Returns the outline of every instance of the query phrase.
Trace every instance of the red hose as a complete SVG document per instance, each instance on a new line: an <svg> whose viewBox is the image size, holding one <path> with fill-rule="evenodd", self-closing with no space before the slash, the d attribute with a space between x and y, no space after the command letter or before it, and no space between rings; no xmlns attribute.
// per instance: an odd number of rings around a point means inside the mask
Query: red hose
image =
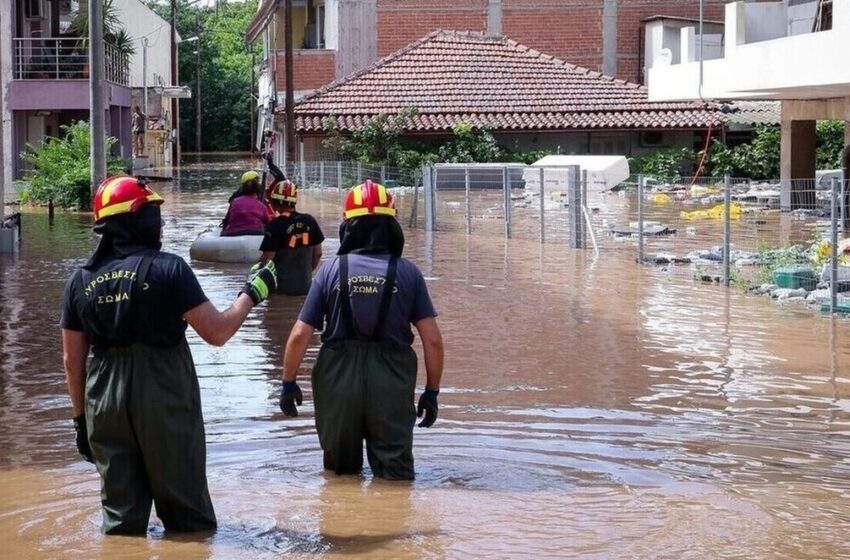
<svg viewBox="0 0 850 560"><path fill-rule="evenodd" d="M714 109L711 112L711 118L709 122L709 126L704 150L701 159L690 186L693 186L703 170L707 157L710 152L713 128L714 128L715 114Z"/></svg>

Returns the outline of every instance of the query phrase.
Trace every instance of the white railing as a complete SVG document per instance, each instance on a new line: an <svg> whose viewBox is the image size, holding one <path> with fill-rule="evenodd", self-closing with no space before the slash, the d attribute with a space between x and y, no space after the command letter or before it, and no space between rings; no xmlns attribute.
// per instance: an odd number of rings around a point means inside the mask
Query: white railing
<svg viewBox="0 0 850 560"><path fill-rule="evenodd" d="M15 55L14 78L20 80L83 80L89 78L88 40L80 38L14 38ZM129 85L129 57L120 51L113 45L104 43L105 80L119 84Z"/></svg>

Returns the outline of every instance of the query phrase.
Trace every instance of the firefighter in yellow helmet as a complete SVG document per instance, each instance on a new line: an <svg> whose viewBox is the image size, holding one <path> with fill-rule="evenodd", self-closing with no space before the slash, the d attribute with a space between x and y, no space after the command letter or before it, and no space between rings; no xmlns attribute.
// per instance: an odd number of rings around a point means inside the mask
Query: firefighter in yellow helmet
<svg viewBox="0 0 850 560"><path fill-rule="evenodd" d="M216 519L207 486L205 437L197 376L185 334L188 322L206 342L221 346L236 332L250 311L274 289L276 277L273 264L253 273L231 307L220 313L206 297L191 269L181 257L160 251L162 221L159 209L164 199L133 177L114 177L102 182L94 197L95 231L102 237L92 258L72 275L66 285L61 322L65 370L73 410L77 449L84 459L95 464L101 478L102 528L106 534L146 534L152 504L167 531L195 531L215 529Z"/></svg>
<svg viewBox="0 0 850 560"><path fill-rule="evenodd" d="M425 416L419 426L430 427L437 418L439 390L443 365L443 344L434 309L422 274L414 264L401 257L405 239L396 218L392 195L381 185L368 181L352 188L345 201L344 220L340 227L340 247L337 258L327 261L317 273L285 349L280 407L287 416L295 416L303 395L296 381L297 372L315 329L323 329L322 345L312 376L316 424L326 469L342 474L360 473L363 461L363 443L365 439L368 462L375 477L396 480L414 479L412 444L415 416ZM425 388L415 409L414 396L417 373L417 357L412 347L414 337L411 326L415 327L423 343L426 374Z"/></svg>
<svg viewBox="0 0 850 560"><path fill-rule="evenodd" d="M278 292L288 295L306 295L309 290L313 272L319 265L322 255L322 246L324 235L316 219L310 214L297 212L296 208L298 193L297 185L286 179L275 183L268 195L268 204L276 216L266 227L264 238L260 246L262 252L261 265L269 261L274 261L278 275Z"/></svg>

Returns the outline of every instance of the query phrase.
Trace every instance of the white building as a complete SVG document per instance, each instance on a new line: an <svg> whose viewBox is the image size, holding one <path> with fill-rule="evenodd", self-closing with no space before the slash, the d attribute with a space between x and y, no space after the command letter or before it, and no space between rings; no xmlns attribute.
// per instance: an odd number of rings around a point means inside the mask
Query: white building
<svg viewBox="0 0 850 560"><path fill-rule="evenodd" d="M812 187L801 181L815 178L815 125L817 120L838 119L850 123L850 64L846 61L850 48L850 0L783 0L770 2L733 2L726 5L725 28L719 32L716 26L704 24L703 59L700 64L698 24L654 27L646 26L646 70L650 97L652 101L757 99L782 101L782 156L781 160L782 206L786 209L807 205L812 201L813 193L804 192ZM850 145L850 125L846 125L845 140ZM658 37L666 37L666 45ZM849 166L845 155L844 167Z"/></svg>

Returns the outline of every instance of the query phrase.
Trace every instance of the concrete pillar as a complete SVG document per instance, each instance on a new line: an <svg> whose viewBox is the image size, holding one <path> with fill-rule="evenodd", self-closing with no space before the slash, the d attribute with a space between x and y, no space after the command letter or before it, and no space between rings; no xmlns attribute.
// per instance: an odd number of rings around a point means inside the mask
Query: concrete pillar
<svg viewBox="0 0 850 560"><path fill-rule="evenodd" d="M488 0L487 23L487 33L491 35L502 35L502 0Z"/></svg>
<svg viewBox="0 0 850 560"><path fill-rule="evenodd" d="M11 2L0 17L0 210L5 200L5 189L7 184L11 189L11 182L13 178L14 160L15 156L13 146L13 116L8 104L8 89L12 80L13 66L13 24L15 20L16 2Z"/></svg>
<svg viewBox="0 0 850 560"><path fill-rule="evenodd" d="M783 120L781 136L781 159L780 168L781 190L781 206L783 210L791 210L799 208L812 208L815 202L814 189L814 182L816 167L816 120Z"/></svg>
<svg viewBox="0 0 850 560"><path fill-rule="evenodd" d="M616 76L617 72L617 40L618 36L617 29L618 0L603 0L602 27L602 73L609 76Z"/></svg>

